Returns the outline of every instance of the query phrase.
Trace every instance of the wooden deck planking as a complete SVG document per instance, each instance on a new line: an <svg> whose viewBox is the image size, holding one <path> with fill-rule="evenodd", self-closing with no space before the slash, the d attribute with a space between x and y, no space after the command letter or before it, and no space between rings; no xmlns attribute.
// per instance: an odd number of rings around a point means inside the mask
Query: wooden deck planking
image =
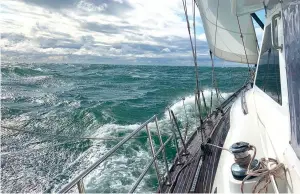
<svg viewBox="0 0 300 194"><path fill-rule="evenodd" d="M162 192L185 193L191 192L200 193L207 193L211 192L213 184L214 178L217 168L221 152L221 150L215 147L209 146L209 149L202 150L201 148L202 140L200 131L194 131L196 132L192 135L187 144L187 149L190 155L182 157L183 165L175 165L179 159L177 157L170 171L172 179L172 186L167 186L164 184L162 188ZM203 138L206 142L208 137L211 143L222 147L223 145L230 127L230 110L231 106L236 98L241 94L241 92L248 89L248 87L244 86L226 100L220 107L222 111L220 109L211 115L203 124L202 129L204 132L205 137ZM182 167L186 165L188 162L189 164L181 171ZM175 181L178 172L179 174L177 181ZM193 161L188 161L193 157ZM192 185L194 190L191 190ZM198 169L198 173L196 174L197 169ZM181 148L181 153L183 151Z"/></svg>

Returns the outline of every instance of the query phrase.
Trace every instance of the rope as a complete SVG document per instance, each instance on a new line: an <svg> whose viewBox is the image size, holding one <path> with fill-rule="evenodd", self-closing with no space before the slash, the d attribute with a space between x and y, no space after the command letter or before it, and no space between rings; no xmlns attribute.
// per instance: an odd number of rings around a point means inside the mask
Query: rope
<svg viewBox="0 0 300 194"><path fill-rule="evenodd" d="M268 192L268 186L271 182L271 177L278 178L282 178L285 174L285 168L283 163L279 163L276 159L270 158L261 158L259 162L261 164L260 165L259 169L255 170L250 169L252 163L255 158L256 154L256 147L250 144L249 149L250 150L254 150L249 163L249 158L243 158L241 159L235 158L235 162L239 164L239 165L248 164L247 171L247 175L243 180L240 188L242 193L244 193L244 185L246 181L252 177L259 177L258 181L255 184L252 189L252 193L259 193L263 191ZM232 153L229 149L212 144L208 143L205 144L230 152L232 155Z"/></svg>
<svg viewBox="0 0 300 194"><path fill-rule="evenodd" d="M254 177L259 177L259 179L254 186L252 190L252 193L259 193L263 191L268 192L268 186L271 182L271 177L278 178L282 178L285 174L285 168L283 163L278 163L277 159L269 158L262 158L260 161L260 167L259 169L248 172L248 174L243 180L241 186L241 192L244 193L244 184L249 178ZM270 168L268 167L270 164ZM259 185L261 185L260 187L259 189ZM264 183L264 184L261 183L265 182Z"/></svg>
<svg viewBox="0 0 300 194"><path fill-rule="evenodd" d="M232 155L232 153L229 149L215 145L210 143L206 143L206 144L211 146L214 147L227 151L231 153Z"/></svg>

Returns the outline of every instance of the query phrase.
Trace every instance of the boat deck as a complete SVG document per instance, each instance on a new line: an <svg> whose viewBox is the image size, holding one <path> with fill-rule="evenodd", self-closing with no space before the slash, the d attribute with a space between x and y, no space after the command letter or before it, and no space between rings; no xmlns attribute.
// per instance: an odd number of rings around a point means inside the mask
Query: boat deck
<svg viewBox="0 0 300 194"><path fill-rule="evenodd" d="M204 144L207 142L222 147L223 145L230 127L230 108L237 96L246 88L242 88L223 103L218 110L209 116L204 122L201 128L199 128L192 136L187 143L188 155L184 155L181 149L181 156L182 164L178 164L178 158L176 158L170 170L171 180L171 185L166 185L166 182L162 186L162 190L157 192L187 193L207 193L212 192L211 189L213 185L215 175L221 152L221 149ZM201 130L204 134L204 143L202 143Z"/></svg>

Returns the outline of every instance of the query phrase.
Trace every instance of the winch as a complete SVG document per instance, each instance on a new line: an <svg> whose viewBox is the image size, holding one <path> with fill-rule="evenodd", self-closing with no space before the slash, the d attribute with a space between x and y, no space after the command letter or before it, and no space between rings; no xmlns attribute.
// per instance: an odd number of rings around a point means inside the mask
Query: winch
<svg viewBox="0 0 300 194"><path fill-rule="evenodd" d="M231 171L234 178L238 180L243 180L247 175L248 168L252 170L255 170L259 168L259 161L256 159L254 159L255 155L255 151L252 157L248 150L252 150L253 148L249 143L245 142L236 142L229 149L234 156L235 162L231 167ZM251 164L251 165L248 164L252 163Z"/></svg>

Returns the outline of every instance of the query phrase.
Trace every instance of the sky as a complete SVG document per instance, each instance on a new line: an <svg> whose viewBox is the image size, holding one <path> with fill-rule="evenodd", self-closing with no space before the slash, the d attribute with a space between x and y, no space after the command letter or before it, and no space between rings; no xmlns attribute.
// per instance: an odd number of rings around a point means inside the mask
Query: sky
<svg viewBox="0 0 300 194"><path fill-rule="evenodd" d="M0 1L1 48L1 62L54 63L90 63L113 64L155 64L178 65L193 65L192 55L185 17L181 0L25 0L21 1L4 0ZM196 9L196 30L198 59L209 63L208 48L199 12ZM192 25L192 1L188 1L189 19ZM260 39L262 32L256 24L256 31Z"/></svg>

